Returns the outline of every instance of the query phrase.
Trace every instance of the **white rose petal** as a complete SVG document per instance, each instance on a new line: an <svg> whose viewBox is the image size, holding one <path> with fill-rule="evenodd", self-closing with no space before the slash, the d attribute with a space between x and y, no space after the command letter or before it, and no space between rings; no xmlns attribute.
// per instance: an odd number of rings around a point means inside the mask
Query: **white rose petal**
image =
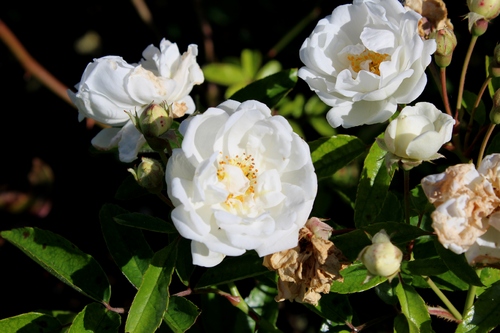
<svg viewBox="0 0 500 333"><path fill-rule="evenodd" d="M174 117L180 117L195 110L195 104L189 94L195 85L201 84L204 80L203 72L196 61L197 51L197 45L189 45L188 51L181 55L176 44L164 39L160 42L160 49L152 45L148 46L143 53L143 58L139 63L129 64L119 56L108 56L96 59L86 67L80 82L76 86L76 93L68 89L68 95L79 111L79 121L87 117L106 125L115 126L124 126L117 136L110 137L110 132L101 135L93 141L98 149L110 149L118 146L120 161L129 162L135 160L142 145L146 142L142 134L127 127L132 124L129 115L124 111L141 113L146 106L153 102L158 103L165 102L172 107Z"/></svg>
<svg viewBox="0 0 500 333"><path fill-rule="evenodd" d="M356 0L351 4L338 6L333 10L332 14L320 20L310 36L304 41L299 54L304 66L300 68L298 74L320 98L331 108L327 115L327 119L331 126L336 127L341 126L347 128L360 125L380 123L389 119L395 112L398 104L409 104L422 93L427 81L425 69L429 64L436 47L434 39L422 40L418 33L418 22L421 16L414 11L405 9L397 0L371 1L364 0Z"/></svg>
<svg viewBox="0 0 500 333"><path fill-rule="evenodd" d="M271 116L271 110L265 105L256 101L237 102L229 100L216 107L207 109L203 114L187 119L181 123L180 130L184 136L182 147L174 150L165 170L168 194L175 207L172 213L172 219L181 236L192 240L193 264L210 267L217 265L226 256L238 256L249 250L256 250L260 257L297 246L299 229L307 222L317 190L317 181L307 143L294 133L287 121L281 116Z"/></svg>

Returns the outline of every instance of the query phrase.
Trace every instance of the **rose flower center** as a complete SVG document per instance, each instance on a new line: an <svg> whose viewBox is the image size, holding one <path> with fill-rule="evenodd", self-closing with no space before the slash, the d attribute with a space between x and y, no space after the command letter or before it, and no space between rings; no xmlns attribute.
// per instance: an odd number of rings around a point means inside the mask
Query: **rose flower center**
<svg viewBox="0 0 500 333"><path fill-rule="evenodd" d="M351 65L352 70L357 73L361 70L367 70L377 75L380 75L379 67L382 62L386 60L390 57L388 54L382 54L365 49L362 53L358 54L348 54L347 57Z"/></svg>
<svg viewBox="0 0 500 333"><path fill-rule="evenodd" d="M225 204L228 209L240 211L245 208L252 206L253 198L257 181L257 175L258 171L255 167L254 158L250 155L243 154L242 156L237 155L234 157L225 156L219 160L217 174L218 179L225 187L229 193L226 199Z"/></svg>

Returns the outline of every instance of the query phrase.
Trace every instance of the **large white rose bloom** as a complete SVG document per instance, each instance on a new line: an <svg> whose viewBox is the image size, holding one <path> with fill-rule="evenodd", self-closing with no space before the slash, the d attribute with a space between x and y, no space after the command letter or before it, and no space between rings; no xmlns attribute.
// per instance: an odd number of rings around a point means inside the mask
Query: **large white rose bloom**
<svg viewBox="0 0 500 333"><path fill-rule="evenodd" d="M300 50L300 58L304 65L297 73L321 99L325 103L331 107L326 117L332 127L340 126L347 128L367 124L381 123L387 120L395 113L398 104L407 104L413 101L422 93L427 81L425 71L436 48L435 40L422 40L418 33L418 22L421 17L417 12L405 8L396 0L354 0L352 4L337 6L330 15L320 20L312 33L304 42Z"/></svg>
<svg viewBox="0 0 500 333"><path fill-rule="evenodd" d="M299 230L305 225L311 211L317 190L317 180L307 143L294 132L283 116L271 116L271 111L266 105L256 101L240 102L229 100L216 107L207 109L203 114L190 117L181 123L180 131L184 136L182 148L174 149L166 168L166 180L169 196L175 207L171 214L174 225L182 236L192 240L191 246L194 264L209 267L219 264L225 256L240 256L247 250L256 250L260 257L297 246Z"/></svg>
<svg viewBox="0 0 500 333"><path fill-rule="evenodd" d="M136 64L130 64L118 56L107 56L96 59L86 67L80 82L75 86L77 93L68 90L69 96L78 109L80 121L87 117L113 127L104 129L92 140L92 144L99 149L107 150L118 146L120 160L124 162L130 162L136 159L139 150L146 141L143 136L135 127L126 112L133 112L137 111L138 115L152 102L157 103L165 102L172 107L174 117L179 117L187 113L192 113L195 109L194 101L189 95L194 85L201 84L204 80L203 72L196 61L197 51L197 45L189 45L187 51L182 56L176 44L164 39L160 43L160 49L150 44L142 53L143 58Z"/></svg>

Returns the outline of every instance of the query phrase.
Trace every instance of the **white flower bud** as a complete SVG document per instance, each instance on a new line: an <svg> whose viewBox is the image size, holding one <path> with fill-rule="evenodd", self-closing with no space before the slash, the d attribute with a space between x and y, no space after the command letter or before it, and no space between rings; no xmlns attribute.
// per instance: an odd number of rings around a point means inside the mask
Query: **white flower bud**
<svg viewBox="0 0 500 333"><path fill-rule="evenodd" d="M403 256L402 251L396 246L392 244L386 231L382 229L372 237L372 245L366 246L359 254L358 259L360 259L367 269L369 274L368 279L372 276L380 276L387 277L390 281L399 271Z"/></svg>

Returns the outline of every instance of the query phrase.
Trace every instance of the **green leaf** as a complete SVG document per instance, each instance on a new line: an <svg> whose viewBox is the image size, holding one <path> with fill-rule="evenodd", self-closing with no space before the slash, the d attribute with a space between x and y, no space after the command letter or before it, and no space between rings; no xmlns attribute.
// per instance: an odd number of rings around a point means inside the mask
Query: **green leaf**
<svg viewBox="0 0 500 333"><path fill-rule="evenodd" d="M261 67L257 72L254 77L255 80L258 80L268 76L276 73L282 70L282 66L280 62L276 60L270 60Z"/></svg>
<svg viewBox="0 0 500 333"><path fill-rule="evenodd" d="M229 86L247 80L251 80L251 77L247 77L241 66L239 65L227 63L212 63L201 67L206 81L211 82L225 86Z"/></svg>
<svg viewBox="0 0 500 333"><path fill-rule="evenodd" d="M329 124L324 116L319 116L315 117L310 117L308 118L309 122L311 125L321 136L328 137L334 136L336 134L336 130Z"/></svg>
<svg viewBox="0 0 500 333"><path fill-rule="evenodd" d="M271 286L259 281L258 281L255 287L251 290L249 295L245 298L246 304L250 307L263 318L275 328L278 317L279 311L278 302L275 301L275 297L277 294L277 290L275 286ZM255 326L255 320L248 318L251 325ZM262 330L264 333L266 330ZM259 328L263 329L263 327Z"/></svg>
<svg viewBox="0 0 500 333"><path fill-rule="evenodd" d="M216 285L227 284L227 283L261 275L267 273L274 273L268 270L263 264L263 258L260 258L255 251L248 251L244 254L237 257L227 257L218 265L207 270L201 277L196 286L197 289L201 288L205 288Z"/></svg>
<svg viewBox="0 0 500 333"><path fill-rule="evenodd" d="M125 226L143 229L155 232L166 233L177 233L177 231L173 224L166 221L162 219L149 215L133 212L135 213L129 213L117 215L113 218L117 223Z"/></svg>
<svg viewBox="0 0 500 333"><path fill-rule="evenodd" d="M181 333L185 332L193 325L200 314L200 311L197 306L190 301L184 297L172 296L174 297L170 297L169 302L168 308L164 315L164 320L173 332L177 333Z"/></svg>
<svg viewBox="0 0 500 333"><path fill-rule="evenodd" d="M293 89L297 81L297 69L287 69L258 80L250 84L233 94L230 98L242 102L248 100L257 100L265 104L270 108L274 107L277 103Z"/></svg>
<svg viewBox="0 0 500 333"><path fill-rule="evenodd" d="M484 291L477 299L472 307L467 312L462 321L458 326L456 333L484 333L489 332L494 328L500 325L500 302L498 301L500 298L500 282L496 282L489 288Z"/></svg>
<svg viewBox="0 0 500 333"><path fill-rule="evenodd" d="M366 234L367 233L372 236L382 229L385 229L394 244L404 244L414 239L424 235L427 235L428 233L416 227L407 224L396 222L382 222L369 225L338 236L333 236L331 240L342 252L349 260L353 261L357 258L360 251L366 246L371 244L371 241Z"/></svg>
<svg viewBox="0 0 500 333"><path fill-rule="evenodd" d="M496 133L490 141L486 149L485 156L495 153L500 153L500 133Z"/></svg>
<svg viewBox="0 0 500 333"><path fill-rule="evenodd" d="M191 240L182 237L179 239L178 248L177 259L175 267L177 275L181 281L185 286L189 286L189 281L192 274L194 270L194 266L192 262L191 244ZM169 234L169 239L173 238L173 234Z"/></svg>
<svg viewBox="0 0 500 333"><path fill-rule="evenodd" d="M394 318L394 333L409 333L409 327L408 322L404 314L401 313Z"/></svg>
<svg viewBox="0 0 500 333"><path fill-rule="evenodd" d="M108 310L105 307L98 303L91 303L84 308L75 318L67 333L81 333L85 332L94 333L117 333L121 323L121 318L118 313Z"/></svg>
<svg viewBox="0 0 500 333"><path fill-rule="evenodd" d="M9 332L30 333L59 333L62 327L58 320L48 315L41 313L31 312L0 320L0 332L11 333Z"/></svg>
<svg viewBox="0 0 500 333"><path fill-rule="evenodd" d="M488 83L488 88L490 96L491 97L493 97L494 93L499 89L500 89L500 77L496 76L498 77L492 77L490 81ZM491 71L491 67L494 63L494 60L492 56L485 56L486 73L487 77L490 76Z"/></svg>
<svg viewBox="0 0 500 333"><path fill-rule="evenodd" d="M338 135L328 138L323 138L310 142L309 143L312 159L318 179L330 177L337 171L339 170L364 152L366 148L365 144L357 137L348 135Z"/></svg>
<svg viewBox="0 0 500 333"><path fill-rule="evenodd" d="M343 278L343 282L333 280L330 291L335 293L344 294L348 294L368 290L386 281L387 278L379 276L375 276L365 283L364 282L366 278L368 273L365 267L362 263L354 263L339 272Z"/></svg>
<svg viewBox="0 0 500 333"><path fill-rule="evenodd" d="M156 253L152 259L149 267L144 275L143 280L135 296L129 311L124 330L128 333L147 333L154 332L160 325L165 312L167 310L169 302L169 287L175 264L177 252L177 242L174 242Z"/></svg>
<svg viewBox="0 0 500 333"><path fill-rule="evenodd" d="M372 144L368 154L365 159L363 168L358 186L355 207L354 222L357 227L362 227L374 223L385 202L394 173L394 167L389 173L383 160L386 154L377 144Z"/></svg>
<svg viewBox="0 0 500 333"><path fill-rule="evenodd" d="M401 268L402 270L411 274L427 276L433 276L445 273L448 269L443 260L439 257L432 258L422 259L417 259L407 262L403 262Z"/></svg>
<svg viewBox="0 0 500 333"><path fill-rule="evenodd" d="M477 96L477 95L467 90L466 89L463 93L462 105L470 115L476 102ZM474 119L479 125L483 125L485 123L486 119L486 111L484 103L481 99L480 102L477 108L475 109L474 114Z"/></svg>
<svg viewBox="0 0 500 333"><path fill-rule="evenodd" d="M402 312L405 316L408 322L410 333L418 333L416 332L428 333L433 332L431 325L431 319L424 301L412 286L400 282L395 288L395 291L400 303Z"/></svg>
<svg viewBox="0 0 500 333"><path fill-rule="evenodd" d="M480 295L488 288L493 284L500 280L500 270L496 268L487 267L480 269L480 274L479 274L481 281L484 285L486 287L478 287L476 291L476 296Z"/></svg>
<svg viewBox="0 0 500 333"><path fill-rule="evenodd" d="M133 199L150 194L148 190L138 184L133 175L129 174L120 185L117 190L115 194L115 198L119 200L126 200Z"/></svg>
<svg viewBox="0 0 500 333"><path fill-rule="evenodd" d="M483 286L483 285L479 277L475 271L468 263L464 255L465 254L456 254L449 250L444 248L440 242L436 238L434 242L436 250L438 254L442 259L447 267L455 274L466 283L477 286Z"/></svg>
<svg viewBox="0 0 500 333"><path fill-rule="evenodd" d="M137 288L141 285L143 277L153 256L153 252L144 237L142 231L135 228L126 227L118 224L114 221L114 217L130 213L128 211L114 204L105 204L101 209L99 214L103 235L109 251L115 262L127 279Z"/></svg>
<svg viewBox="0 0 500 333"><path fill-rule="evenodd" d="M330 107L323 102L317 95L312 95L307 101L304 106L304 110L307 115L312 116L324 116L324 114L328 111Z"/></svg>
<svg viewBox="0 0 500 333"><path fill-rule="evenodd" d="M308 304L304 304L308 308L322 317L330 321L330 324L343 325L347 322L352 322L353 312L347 295L345 295L334 293L329 293L321 296L317 306L315 307Z"/></svg>
<svg viewBox="0 0 500 333"><path fill-rule="evenodd" d="M93 257L81 251L73 244L61 236L46 230L35 228L21 228L8 231L4 231L0 233L2 237L17 247L53 275L76 290L99 302L109 302L111 291L107 276L98 263Z"/></svg>
<svg viewBox="0 0 500 333"><path fill-rule="evenodd" d="M257 50L243 49L241 53L241 63L243 72L246 78L252 80L255 76L262 63L262 54Z"/></svg>

